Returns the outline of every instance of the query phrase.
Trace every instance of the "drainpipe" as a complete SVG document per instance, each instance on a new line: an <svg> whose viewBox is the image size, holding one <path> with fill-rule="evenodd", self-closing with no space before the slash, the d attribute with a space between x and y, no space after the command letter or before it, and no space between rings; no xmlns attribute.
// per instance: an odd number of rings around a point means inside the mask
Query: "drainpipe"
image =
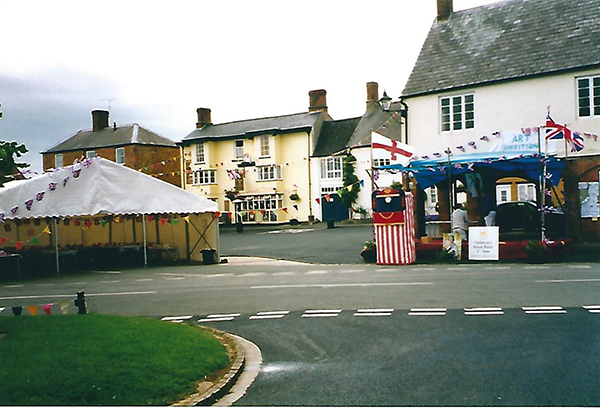
<svg viewBox="0 0 600 409"><path fill-rule="evenodd" d="M307 131L308 141L308 150L307 154L308 166L308 174L309 188L308 192L309 196L309 221L312 222L314 221L314 218L312 206L312 180L311 173L312 175L311 160L312 145L311 142L310 131Z"/></svg>
<svg viewBox="0 0 600 409"><path fill-rule="evenodd" d="M408 144L409 144L408 133L408 112L409 108L408 106L400 96L400 100L399 101L401 104L405 109L405 143Z"/></svg>

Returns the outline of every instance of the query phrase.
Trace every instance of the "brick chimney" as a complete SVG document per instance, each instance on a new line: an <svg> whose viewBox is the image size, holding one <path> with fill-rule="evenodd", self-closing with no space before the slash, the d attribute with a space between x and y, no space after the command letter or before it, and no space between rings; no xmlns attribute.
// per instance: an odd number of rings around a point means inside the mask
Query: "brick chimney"
<svg viewBox="0 0 600 409"><path fill-rule="evenodd" d="M437 0L437 21L444 21L448 19L453 12L453 0Z"/></svg>
<svg viewBox="0 0 600 409"><path fill-rule="evenodd" d="M375 109L379 105L379 101L378 82L369 82L366 84L367 96L366 107L366 111L371 111Z"/></svg>
<svg viewBox="0 0 600 409"><path fill-rule="evenodd" d="M105 110L94 110L91 112L92 116L93 127L92 129L94 132L99 131L109 126L109 112Z"/></svg>
<svg viewBox="0 0 600 409"><path fill-rule="evenodd" d="M211 110L207 108L198 108L197 111L198 118L198 122L196 124L197 129L200 129L206 125L212 125L211 118Z"/></svg>
<svg viewBox="0 0 600 409"><path fill-rule="evenodd" d="M327 112L326 94L326 90L314 90L309 92L309 112L323 111Z"/></svg>

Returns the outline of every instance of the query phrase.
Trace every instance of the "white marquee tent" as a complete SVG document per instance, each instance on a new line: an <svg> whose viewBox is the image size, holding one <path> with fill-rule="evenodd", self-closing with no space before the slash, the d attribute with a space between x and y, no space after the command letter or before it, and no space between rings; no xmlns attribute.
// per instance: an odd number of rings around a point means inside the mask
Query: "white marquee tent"
<svg viewBox="0 0 600 409"><path fill-rule="evenodd" d="M0 188L0 222L5 225L4 231L0 230L3 245L22 246L33 243L38 244L43 237L40 233L43 226L46 233L51 233L51 241L56 249L58 271L59 245L67 244L84 246L94 244L112 244L143 241L144 259L147 263L146 251L148 238L159 244L170 240L170 245L185 246L188 260L200 259L200 248L215 250L218 258L218 220L216 220L217 204L162 181L102 158L93 158L25 180L7 183L4 188ZM45 221L36 223L40 228L23 229L22 223L29 223L32 219ZM155 220L155 237L151 237L150 226L146 226L148 220ZM142 226L142 231L137 233L136 221ZM124 221L132 220L131 226ZM12 222L16 228L8 227ZM103 227L92 229L92 225ZM195 241L192 249L189 244Z"/></svg>

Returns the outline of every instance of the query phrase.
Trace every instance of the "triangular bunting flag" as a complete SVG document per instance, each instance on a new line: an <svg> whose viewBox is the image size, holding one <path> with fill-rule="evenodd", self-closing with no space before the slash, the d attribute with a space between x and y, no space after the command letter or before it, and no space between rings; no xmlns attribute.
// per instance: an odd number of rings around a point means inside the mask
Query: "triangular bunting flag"
<svg viewBox="0 0 600 409"><path fill-rule="evenodd" d="M298 211L299 210L298 205L294 204L293 206L296 211Z"/></svg>
<svg viewBox="0 0 600 409"><path fill-rule="evenodd" d="M173 224L176 225L178 224L179 220L177 219L173 219Z"/></svg>
<svg viewBox="0 0 600 409"><path fill-rule="evenodd" d="M18 307L12 307L12 311L15 316L20 316L22 312L22 307L20 306L16 306Z"/></svg>
<svg viewBox="0 0 600 409"><path fill-rule="evenodd" d="M167 219L163 218L160 219L161 226L164 226L167 221Z"/></svg>
<svg viewBox="0 0 600 409"><path fill-rule="evenodd" d="M5 307L0 307L0 315L5 309Z"/></svg>
<svg viewBox="0 0 600 409"><path fill-rule="evenodd" d="M37 313L39 307L36 305L29 305L31 306L27 306L27 308L29 312L32 316L35 316Z"/></svg>
<svg viewBox="0 0 600 409"><path fill-rule="evenodd" d="M360 180L360 186L363 187L364 187L364 180Z"/></svg>
<svg viewBox="0 0 600 409"><path fill-rule="evenodd" d="M318 203L316 204L320 204L320 198L316 198L315 201Z"/></svg>
<svg viewBox="0 0 600 409"><path fill-rule="evenodd" d="M16 249L19 250L22 248L23 244L23 242L21 241L17 241L16 244Z"/></svg>
<svg viewBox="0 0 600 409"><path fill-rule="evenodd" d="M39 243L38 237L36 237L32 239L31 242L32 242L36 245L40 244Z"/></svg>
<svg viewBox="0 0 600 409"><path fill-rule="evenodd" d="M220 211L216 211L215 214L215 218L218 219L220 218L221 213Z"/></svg>
<svg viewBox="0 0 600 409"><path fill-rule="evenodd" d="M70 303L71 302L65 301L59 303L60 307L63 314L67 314Z"/></svg>
<svg viewBox="0 0 600 409"><path fill-rule="evenodd" d="M190 223L190 216L187 216L183 218L187 223Z"/></svg>
<svg viewBox="0 0 600 409"><path fill-rule="evenodd" d="M0 237L0 244L3 245L8 239L4 237Z"/></svg>
<svg viewBox="0 0 600 409"><path fill-rule="evenodd" d="M51 232L49 226L45 226L47 227L43 230L43 233L50 234L51 234Z"/></svg>
<svg viewBox="0 0 600 409"><path fill-rule="evenodd" d="M53 304L51 303L47 304L44 304L42 308L45 313L49 315L51 315L51 308Z"/></svg>
<svg viewBox="0 0 600 409"><path fill-rule="evenodd" d="M101 224L104 229L107 223L105 220L103 220L102 219Z"/></svg>
<svg viewBox="0 0 600 409"><path fill-rule="evenodd" d="M285 207L281 209L286 213L288 213L288 211L287 207Z"/></svg>

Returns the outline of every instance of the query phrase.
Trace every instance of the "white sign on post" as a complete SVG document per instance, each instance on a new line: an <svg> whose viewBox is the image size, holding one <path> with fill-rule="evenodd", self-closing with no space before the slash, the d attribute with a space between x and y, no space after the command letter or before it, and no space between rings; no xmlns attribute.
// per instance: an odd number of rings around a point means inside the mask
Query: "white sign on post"
<svg viewBox="0 0 600 409"><path fill-rule="evenodd" d="M499 226L493 226L491 227L469 227L469 233L468 237L469 247L469 260L499 260Z"/></svg>

